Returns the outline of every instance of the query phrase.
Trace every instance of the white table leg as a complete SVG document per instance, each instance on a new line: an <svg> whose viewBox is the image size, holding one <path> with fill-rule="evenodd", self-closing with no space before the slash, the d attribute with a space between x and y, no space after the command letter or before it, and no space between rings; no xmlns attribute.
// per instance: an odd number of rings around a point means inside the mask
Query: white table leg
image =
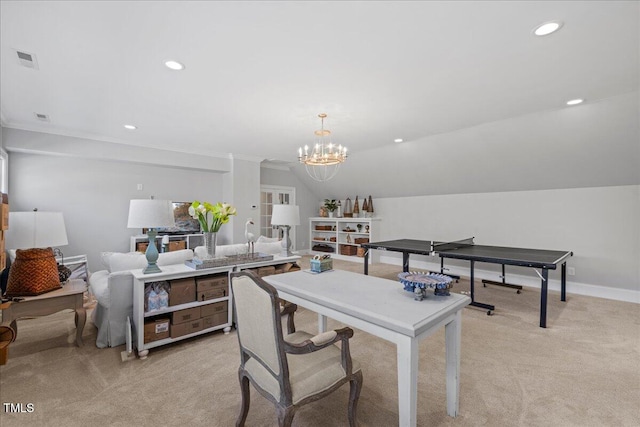
<svg viewBox="0 0 640 427"><path fill-rule="evenodd" d="M397 346L398 393L399 427L412 427L417 425L417 382L419 347L418 340L401 334L396 342Z"/></svg>
<svg viewBox="0 0 640 427"><path fill-rule="evenodd" d="M446 352L446 380L447 402L447 412L449 416L456 417L459 410L459 383L460 379L459 375L460 367L461 341L461 314L462 310L458 310L455 315L454 320L449 323L445 326Z"/></svg>
<svg viewBox="0 0 640 427"><path fill-rule="evenodd" d="M323 333L326 332L327 328L327 317L321 314L318 314L318 331L319 333Z"/></svg>

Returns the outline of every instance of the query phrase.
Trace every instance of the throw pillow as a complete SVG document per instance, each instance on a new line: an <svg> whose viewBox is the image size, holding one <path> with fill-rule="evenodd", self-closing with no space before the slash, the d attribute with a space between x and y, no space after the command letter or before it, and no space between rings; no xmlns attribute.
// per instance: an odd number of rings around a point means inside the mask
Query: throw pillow
<svg viewBox="0 0 640 427"><path fill-rule="evenodd" d="M256 241L256 243L268 243L279 242L280 240L280 238L276 237L269 238L269 237L264 236L260 235Z"/></svg>
<svg viewBox="0 0 640 427"><path fill-rule="evenodd" d="M109 258L109 272L113 273L115 272L131 270L136 269L140 269L144 268L147 264L146 258L144 254L139 252L131 252L127 253L113 253Z"/></svg>
<svg viewBox="0 0 640 427"><path fill-rule="evenodd" d="M184 249L182 250L172 251L159 254L159 257L157 263L158 266L163 266L167 265L180 264L184 263L185 261L193 259L194 254L193 250L189 249Z"/></svg>

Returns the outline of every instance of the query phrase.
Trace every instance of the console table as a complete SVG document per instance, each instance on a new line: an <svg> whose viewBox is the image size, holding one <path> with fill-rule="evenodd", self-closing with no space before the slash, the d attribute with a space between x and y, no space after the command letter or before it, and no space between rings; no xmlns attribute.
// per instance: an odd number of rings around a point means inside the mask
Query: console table
<svg viewBox="0 0 640 427"><path fill-rule="evenodd" d="M192 301L148 312L145 311L145 285L154 282L171 281L217 275L228 276L231 271L257 269L297 262L301 257L296 255L288 257L273 256L273 259L227 265L211 268L195 269L182 264L161 266L162 273L144 274L141 269L132 270L133 280L133 316L132 323L133 331L128 332L127 351L131 351L134 343L140 359L145 359L148 355L150 349L173 342L222 329L226 334L230 331L233 321L232 307L229 283L226 284L226 291L223 296L202 301ZM224 320L217 324L210 326L203 325L202 329L196 330L177 337L166 337L153 341L145 342L144 332L145 320L150 320L155 318L172 316L176 312L212 306L219 303L226 306L227 310L221 312L226 314Z"/></svg>
<svg viewBox="0 0 640 427"><path fill-rule="evenodd" d="M83 346L82 333L86 320L86 311L83 305L83 295L87 288L86 284L83 280L71 279L60 289L36 296L26 297L19 302L11 302L6 308L2 310L2 324L10 326L15 331L17 340L18 331L16 322L19 318L30 317L47 316L66 309L70 309L75 311L76 336L76 342L77 346Z"/></svg>

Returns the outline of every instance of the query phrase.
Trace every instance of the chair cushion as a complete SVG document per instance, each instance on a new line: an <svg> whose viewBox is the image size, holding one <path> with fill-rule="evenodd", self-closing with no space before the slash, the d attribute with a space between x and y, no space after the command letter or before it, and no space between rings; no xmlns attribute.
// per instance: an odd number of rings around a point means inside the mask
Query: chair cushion
<svg viewBox="0 0 640 427"><path fill-rule="evenodd" d="M292 392L293 405L306 398L328 389L345 377L346 374L341 363L341 349L336 345L332 345L321 350L307 354L297 355L287 354ZM278 382L259 362L251 358L245 363L245 368L258 385L272 395L276 400L280 401L280 392ZM285 336L285 340L291 343L299 343L314 336L303 331L298 331L290 335ZM353 373L360 370L360 364L352 358Z"/></svg>

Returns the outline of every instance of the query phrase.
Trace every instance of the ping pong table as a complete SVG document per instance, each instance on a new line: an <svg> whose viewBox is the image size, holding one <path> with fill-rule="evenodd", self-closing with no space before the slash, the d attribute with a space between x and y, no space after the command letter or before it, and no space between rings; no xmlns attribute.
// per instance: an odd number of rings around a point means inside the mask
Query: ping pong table
<svg viewBox="0 0 640 427"><path fill-rule="evenodd" d="M399 252L403 253L403 272L409 272L409 254L415 254L432 256L439 255L441 262L441 268L440 273L445 274L444 258L466 260L470 261L470 296L472 301L469 305L486 309L489 315L495 310L495 306L474 301L474 271L476 262L502 264L504 279L504 266L509 265L533 268L541 279L540 326L546 329L548 281L548 271L556 269L559 264L561 265L561 301L566 301L566 260L573 255L572 251L545 250L481 245L476 245L471 238L457 241L447 242L407 239L402 239L378 242L361 243L361 247L366 249L364 257L364 275L368 274L368 259L370 250L381 250ZM488 281L490 283L499 283ZM541 269L541 273L537 269Z"/></svg>

